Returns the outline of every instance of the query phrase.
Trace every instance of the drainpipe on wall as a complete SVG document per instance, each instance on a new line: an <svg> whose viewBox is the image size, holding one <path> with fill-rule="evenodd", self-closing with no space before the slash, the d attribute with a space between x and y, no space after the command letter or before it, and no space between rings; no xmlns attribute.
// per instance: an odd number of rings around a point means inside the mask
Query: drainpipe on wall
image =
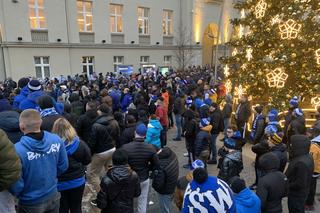
<svg viewBox="0 0 320 213"><path fill-rule="evenodd" d="M67 44L70 44L70 40L69 38L70 34L69 32L70 26L68 8L67 4L68 0L65 0L65 14L66 20L67 40ZM69 64L70 75L72 75L71 64L70 48L71 47L67 47L68 52Z"/></svg>
<svg viewBox="0 0 320 213"><path fill-rule="evenodd" d="M2 68L4 73L3 72L4 81L7 77L6 66L5 56L4 53L5 55L3 44L3 39L4 41L3 36L4 36L3 33L5 26L4 27L5 21L4 10L3 1L0 1L2 10L1 12L3 23L3 24L2 28L0 24L0 45L2 57L3 64Z"/></svg>

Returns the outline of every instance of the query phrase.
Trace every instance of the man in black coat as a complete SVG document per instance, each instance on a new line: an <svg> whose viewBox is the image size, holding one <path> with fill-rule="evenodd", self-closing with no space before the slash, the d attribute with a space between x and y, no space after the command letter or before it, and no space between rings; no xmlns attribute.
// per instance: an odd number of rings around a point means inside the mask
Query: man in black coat
<svg viewBox="0 0 320 213"><path fill-rule="evenodd" d="M121 134L117 145L116 148L119 148L125 144L129 143L129 142L133 141L133 140L135 136L135 131L137 123L136 122L136 118L132 115L127 115L126 120L127 122L126 127L122 133Z"/></svg>
<svg viewBox="0 0 320 213"><path fill-rule="evenodd" d="M265 118L263 114L263 106L259 105L258 105L254 107L255 114L255 118L252 124L252 129L250 135L250 139L254 142L252 143L256 144L262 141L264 135L265 123Z"/></svg>
<svg viewBox="0 0 320 213"><path fill-rule="evenodd" d="M285 173L288 179L289 188L288 199L288 207L290 213L300 212L304 212L304 205L309 192L309 189L314 168L314 162L312 156L309 154L311 142L305 135L295 135L290 138L291 142L291 148L292 158L288 167Z"/></svg>
<svg viewBox="0 0 320 213"><path fill-rule="evenodd" d="M295 108L292 113L292 119L288 127L287 134L288 144L290 147L291 143L291 136L301 134L306 134L305 120L303 112L300 108Z"/></svg>
<svg viewBox="0 0 320 213"><path fill-rule="evenodd" d="M251 108L246 95L242 95L241 99L240 97L240 102L238 105L236 109L235 116L236 124L238 128L238 129L244 137L245 135L246 127L246 123L248 122L251 115Z"/></svg>
<svg viewBox="0 0 320 213"><path fill-rule="evenodd" d="M101 189L97 196L97 204L98 208L102 209L101 213L110 213L108 212L117 213L134 213L133 203L133 199L141 194L140 184L138 175L129 167L128 162L128 157L127 153L123 150L120 149L115 151L112 157L113 167L108 170L107 174L103 178L100 185Z"/></svg>
<svg viewBox="0 0 320 213"><path fill-rule="evenodd" d="M280 162L277 156L273 153L266 153L260 157L259 162L259 170L261 170L262 176L259 180L257 190L257 194L261 201L262 213L269 213L282 212L282 198L286 196L287 187L286 186L286 177L283 173L279 171Z"/></svg>
<svg viewBox="0 0 320 213"><path fill-rule="evenodd" d="M138 203L137 210L140 213L146 213L149 187L150 180L149 179L149 174L150 170L153 171L158 170L160 167L159 160L156 149L153 145L145 143L144 141L147 131L147 127L143 124L139 124L136 128L134 141L122 146L121 149L125 150L128 154L128 162L130 166L138 175L140 179L141 194L138 199Z"/></svg>
<svg viewBox="0 0 320 213"><path fill-rule="evenodd" d="M99 192L100 176L104 168L106 171L111 164L112 155L115 150L116 141L118 141L120 134L120 129L118 123L114 118L112 114L112 110L107 104L103 104L99 106L98 111L99 117L97 117L92 126L91 134L89 139L88 144L90 148L92 156L92 160L89 172L88 173L88 179L94 186L97 192L98 190Z"/></svg>
<svg viewBox="0 0 320 213"><path fill-rule="evenodd" d="M170 213L172 208L172 202L173 196L179 175L179 165L178 160L176 155L170 148L166 147L163 148L158 151L158 155L160 163L160 169L159 169L157 174L155 174L152 187L158 192L160 211L160 212L165 213Z"/></svg>
<svg viewBox="0 0 320 213"><path fill-rule="evenodd" d="M80 139L88 143L88 141L90 137L92 125L94 121L98 116L97 109L97 102L95 101L91 101L86 104L86 110L85 114L81 115L78 119L76 123L75 128Z"/></svg>

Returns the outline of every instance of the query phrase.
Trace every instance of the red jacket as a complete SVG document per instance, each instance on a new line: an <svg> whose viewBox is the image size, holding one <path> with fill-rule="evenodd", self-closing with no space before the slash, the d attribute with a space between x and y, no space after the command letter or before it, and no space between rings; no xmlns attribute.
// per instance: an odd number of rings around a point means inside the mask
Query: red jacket
<svg viewBox="0 0 320 213"><path fill-rule="evenodd" d="M162 126L168 126L168 113L165 107L161 106L158 106L156 110L156 113L155 113L160 122Z"/></svg>

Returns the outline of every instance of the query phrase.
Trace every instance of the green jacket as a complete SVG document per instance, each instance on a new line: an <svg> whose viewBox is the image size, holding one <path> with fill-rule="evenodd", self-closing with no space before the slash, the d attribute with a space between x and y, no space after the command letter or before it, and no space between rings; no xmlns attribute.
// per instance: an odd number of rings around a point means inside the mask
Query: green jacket
<svg viewBox="0 0 320 213"><path fill-rule="evenodd" d="M13 144L8 138L6 134L3 130L0 129L0 191L7 189L19 179L21 174L21 164L20 159L15 150L15 148Z"/></svg>

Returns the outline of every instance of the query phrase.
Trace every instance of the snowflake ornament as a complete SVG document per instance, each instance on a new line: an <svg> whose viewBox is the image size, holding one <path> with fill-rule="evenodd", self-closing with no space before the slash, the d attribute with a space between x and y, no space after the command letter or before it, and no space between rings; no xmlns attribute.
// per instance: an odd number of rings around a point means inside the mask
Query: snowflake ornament
<svg viewBox="0 0 320 213"><path fill-rule="evenodd" d="M300 32L302 25L297 23L297 22L292 19L290 19L284 23L279 25L280 35L281 33L281 39L293 39L297 38L299 32Z"/></svg>
<svg viewBox="0 0 320 213"><path fill-rule="evenodd" d="M320 106L320 96L315 96L317 97L313 97L311 100L311 103L314 107L315 105L315 109L316 108Z"/></svg>
<svg viewBox="0 0 320 213"><path fill-rule="evenodd" d="M235 91L234 95L237 96L238 96L239 100L240 99L242 95L246 94L246 88L245 88L241 85L238 86L240 87L235 87Z"/></svg>
<svg viewBox="0 0 320 213"><path fill-rule="evenodd" d="M315 55L316 59L318 65L320 65L320 49L319 49L315 51Z"/></svg>
<svg viewBox="0 0 320 213"><path fill-rule="evenodd" d="M265 16L265 13L268 5L267 4L264 0L260 0L262 1L259 1L255 8L255 12L256 18L260 19L261 18Z"/></svg>
<svg viewBox="0 0 320 213"><path fill-rule="evenodd" d="M229 78L225 84L227 94L228 93L230 93L232 89L232 83L230 79Z"/></svg>
<svg viewBox="0 0 320 213"><path fill-rule="evenodd" d="M252 52L253 54L253 50L250 46L247 50L246 48L246 57L248 61L252 61L251 60L253 57Z"/></svg>
<svg viewBox="0 0 320 213"><path fill-rule="evenodd" d="M244 34L244 28L240 23L239 28L239 38L242 38Z"/></svg>
<svg viewBox="0 0 320 213"><path fill-rule="evenodd" d="M230 71L230 69L227 64L226 64L224 68L224 73L225 77L228 77L230 74L229 69Z"/></svg>
<svg viewBox="0 0 320 213"><path fill-rule="evenodd" d="M281 21L280 15L278 15L274 16L271 20L271 24L272 26L276 24L279 24Z"/></svg>
<svg viewBox="0 0 320 213"><path fill-rule="evenodd" d="M272 71L266 75L269 87L274 88L283 88L288 77L288 73L287 75L281 68L276 68L276 69Z"/></svg>

